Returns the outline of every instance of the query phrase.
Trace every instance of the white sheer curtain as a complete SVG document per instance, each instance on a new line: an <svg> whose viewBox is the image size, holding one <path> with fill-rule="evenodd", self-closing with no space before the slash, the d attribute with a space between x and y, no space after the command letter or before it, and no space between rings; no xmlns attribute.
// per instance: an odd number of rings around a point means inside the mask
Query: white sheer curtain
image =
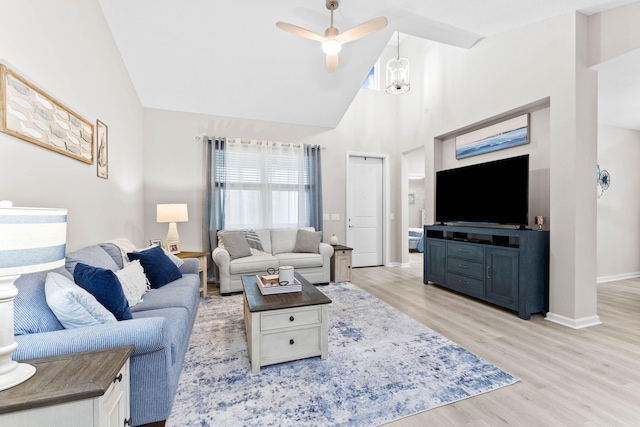
<svg viewBox="0 0 640 427"><path fill-rule="evenodd" d="M304 150L300 145L273 143L275 142L229 140L226 145L224 171L225 175L224 204L225 219L224 224L226 229L276 228L299 227L304 226L307 216L305 203Z"/></svg>

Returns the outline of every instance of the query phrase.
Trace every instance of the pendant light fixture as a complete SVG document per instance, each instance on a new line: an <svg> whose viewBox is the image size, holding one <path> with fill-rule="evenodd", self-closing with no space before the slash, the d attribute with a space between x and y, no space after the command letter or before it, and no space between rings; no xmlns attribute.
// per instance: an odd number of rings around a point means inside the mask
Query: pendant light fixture
<svg viewBox="0 0 640 427"><path fill-rule="evenodd" d="M399 32L396 32L397 36L397 58L388 61L386 67L386 92L390 94L402 94L410 90L410 61L406 58L400 58L399 43Z"/></svg>

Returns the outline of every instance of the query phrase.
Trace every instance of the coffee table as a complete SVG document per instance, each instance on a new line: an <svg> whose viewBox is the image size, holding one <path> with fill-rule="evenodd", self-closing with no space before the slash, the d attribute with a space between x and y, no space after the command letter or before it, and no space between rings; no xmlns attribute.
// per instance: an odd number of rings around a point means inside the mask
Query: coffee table
<svg viewBox="0 0 640 427"><path fill-rule="evenodd" d="M262 366L317 356L325 360L328 356L328 304L333 301L297 273L294 275L302 283L302 292L262 295L256 283L256 276L241 276L244 292L244 320L252 373L259 372Z"/></svg>

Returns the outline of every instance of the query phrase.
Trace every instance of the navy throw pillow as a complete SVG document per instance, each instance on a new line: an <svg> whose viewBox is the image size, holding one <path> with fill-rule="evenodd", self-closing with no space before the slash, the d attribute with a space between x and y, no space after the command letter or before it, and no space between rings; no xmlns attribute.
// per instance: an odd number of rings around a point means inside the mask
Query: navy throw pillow
<svg viewBox="0 0 640 427"><path fill-rule="evenodd" d="M156 289L182 277L182 273L172 260L166 255L161 247L157 246L141 251L128 253L127 255L130 261L139 260L142 266L152 288Z"/></svg>
<svg viewBox="0 0 640 427"><path fill-rule="evenodd" d="M79 262L74 269L74 282L94 296L100 304L101 304L115 316L117 320L126 320L133 319L128 302L122 289L122 285L113 271L97 267L90 266Z"/></svg>

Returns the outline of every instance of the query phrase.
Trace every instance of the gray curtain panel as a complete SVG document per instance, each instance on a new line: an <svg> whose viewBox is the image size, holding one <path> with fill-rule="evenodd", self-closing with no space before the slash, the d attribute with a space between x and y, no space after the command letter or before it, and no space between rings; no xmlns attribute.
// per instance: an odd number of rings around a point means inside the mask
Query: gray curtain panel
<svg viewBox="0 0 640 427"><path fill-rule="evenodd" d="M305 175L305 192L307 207L307 217L306 222L308 226L314 227L316 231L323 231L323 214L322 191L321 145L310 145L304 144L305 168L306 168Z"/></svg>
<svg viewBox="0 0 640 427"><path fill-rule="evenodd" d="M224 154L226 138L213 138L205 136L203 139L206 145L206 154L207 162L206 171L207 177L206 181L205 210L205 221L203 221L205 228L205 237L204 241L208 241L210 254L218 244L217 231L224 229ZM218 282L218 273L217 268L213 262L212 257L208 257L208 267L209 279Z"/></svg>

